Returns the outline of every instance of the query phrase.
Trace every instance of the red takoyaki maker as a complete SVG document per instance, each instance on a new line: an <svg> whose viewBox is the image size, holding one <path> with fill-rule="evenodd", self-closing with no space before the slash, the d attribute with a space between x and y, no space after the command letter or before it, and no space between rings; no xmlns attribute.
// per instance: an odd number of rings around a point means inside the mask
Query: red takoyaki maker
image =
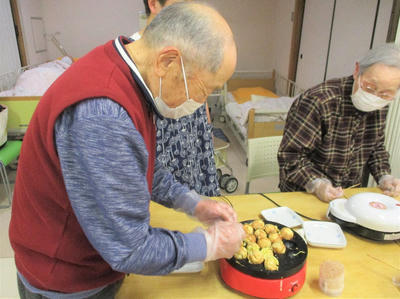
<svg viewBox="0 0 400 299"><path fill-rule="evenodd" d="M276 271L269 271L265 269L263 264L256 265L249 263L247 259L243 260L236 260L234 257L230 259L220 259L220 270L223 281L230 287L245 294L261 298L285 298L290 297L299 292L305 282L306 272L306 259L308 251L306 243L300 235L294 231L294 236L292 240L288 241L284 240L286 248L285 254L279 255L275 255L279 261L279 269ZM281 224L269 221L263 222L277 225L279 229L284 228ZM247 224L253 220L242 222Z"/></svg>

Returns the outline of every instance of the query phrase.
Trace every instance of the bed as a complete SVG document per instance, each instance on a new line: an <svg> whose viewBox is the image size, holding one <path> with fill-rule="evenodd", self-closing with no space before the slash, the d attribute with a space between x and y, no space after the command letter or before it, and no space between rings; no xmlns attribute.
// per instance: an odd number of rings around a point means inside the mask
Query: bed
<svg viewBox="0 0 400 299"><path fill-rule="evenodd" d="M283 132L286 116L288 111L296 96L303 92L293 81L289 80L274 70L270 78L262 78L256 73L238 72L229 80L224 88L223 107L221 115L221 120L226 121L228 126L231 130L246 153L248 152L248 139L272 136L281 136Z"/></svg>
<svg viewBox="0 0 400 299"><path fill-rule="evenodd" d="M7 125L8 137L11 139L22 139L34 111L41 97L50 85L71 65L72 61L67 57L41 64L27 66L18 69L13 72L4 73L0 75L0 104L8 107L8 120Z"/></svg>

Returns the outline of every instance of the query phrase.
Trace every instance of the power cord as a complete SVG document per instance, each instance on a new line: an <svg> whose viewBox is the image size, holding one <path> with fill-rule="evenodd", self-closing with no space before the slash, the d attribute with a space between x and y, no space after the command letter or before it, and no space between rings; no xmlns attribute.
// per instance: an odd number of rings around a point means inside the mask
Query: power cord
<svg viewBox="0 0 400 299"><path fill-rule="evenodd" d="M267 199L274 204L279 207L282 207L279 204L264 194L262 193L256 193L262 196ZM320 221L322 220L315 219L304 215L296 211L293 211L297 214L306 219L314 221Z"/></svg>
<svg viewBox="0 0 400 299"><path fill-rule="evenodd" d="M233 208L234 208L232 202L224 195L219 196L226 202Z"/></svg>

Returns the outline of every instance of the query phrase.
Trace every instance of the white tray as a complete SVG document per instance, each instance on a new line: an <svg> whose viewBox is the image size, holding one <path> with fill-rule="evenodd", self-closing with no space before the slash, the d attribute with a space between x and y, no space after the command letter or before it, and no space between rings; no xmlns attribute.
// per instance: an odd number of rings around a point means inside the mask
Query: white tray
<svg viewBox="0 0 400 299"><path fill-rule="evenodd" d="M173 271L172 274L187 273L191 273L200 272L204 267L204 263L199 261L198 262L194 262L188 263L184 265L180 268L176 270Z"/></svg>
<svg viewBox="0 0 400 299"><path fill-rule="evenodd" d="M294 211L287 207L279 207L275 208L268 209L261 211L262 216L267 220L279 223L290 228L302 225L303 221L298 214L297 215Z"/></svg>
<svg viewBox="0 0 400 299"><path fill-rule="evenodd" d="M342 248L346 247L347 243L346 239L341 228L338 224L333 222L315 221L304 221L303 224L304 236L306 241L309 245L317 247L338 248Z"/></svg>

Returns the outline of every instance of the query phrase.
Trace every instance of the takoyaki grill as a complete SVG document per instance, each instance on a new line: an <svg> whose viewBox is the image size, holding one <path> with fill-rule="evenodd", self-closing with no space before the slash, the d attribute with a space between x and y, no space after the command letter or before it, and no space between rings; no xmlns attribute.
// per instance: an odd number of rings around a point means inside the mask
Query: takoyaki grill
<svg viewBox="0 0 400 299"><path fill-rule="evenodd" d="M274 260L268 261L271 265L271 270L267 270L265 263L254 263L254 261L259 262L257 259L249 261L249 259L239 255L238 258L224 259L220 260L221 275L226 284L234 289L253 296L264 298L284 298L289 297L297 293L301 288L305 279L307 250L307 246L305 242L299 234L289 229L284 229L283 231L286 238L290 238L292 232L293 236L290 240L283 239L279 234L285 226L278 223L261 220L269 234L278 233L273 231L273 225L279 229L278 235L285 248L284 253L273 252L273 256L278 262L278 267L274 269L273 266ZM254 223L254 219L242 222L244 225ZM261 228L261 224L256 224L254 231ZM246 233L250 232L245 229ZM257 222L261 221L258 218ZM243 249L241 253L244 254Z"/></svg>

